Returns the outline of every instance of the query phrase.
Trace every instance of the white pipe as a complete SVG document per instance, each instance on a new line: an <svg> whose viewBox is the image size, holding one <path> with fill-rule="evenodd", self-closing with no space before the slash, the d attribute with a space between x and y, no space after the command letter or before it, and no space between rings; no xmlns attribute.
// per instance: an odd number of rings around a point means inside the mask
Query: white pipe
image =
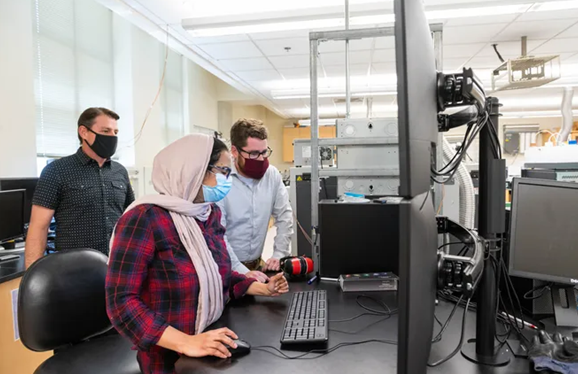
<svg viewBox="0 0 578 374"><path fill-rule="evenodd" d="M572 87L566 87L564 91L561 110L562 114L562 126L556 144L559 145L566 143L571 132L572 131L573 123L572 102L574 91Z"/></svg>
<svg viewBox="0 0 578 374"><path fill-rule="evenodd" d="M475 219L475 196L473 182L467 169L463 163L461 162L455 175L455 177L459 184L459 195L460 207L459 212L460 216L459 220L461 224L470 229L474 229ZM444 163L447 163L454 156L455 151L444 136L443 141Z"/></svg>

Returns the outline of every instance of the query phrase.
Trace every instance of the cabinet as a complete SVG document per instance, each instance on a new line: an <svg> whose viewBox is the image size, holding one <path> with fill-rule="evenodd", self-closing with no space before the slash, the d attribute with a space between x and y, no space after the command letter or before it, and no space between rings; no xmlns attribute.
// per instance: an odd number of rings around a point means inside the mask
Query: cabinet
<svg viewBox="0 0 578 374"><path fill-rule="evenodd" d="M311 139L310 127L285 127L283 134L283 162L293 163L294 150L293 143L295 139ZM336 138L336 126L319 126L319 138Z"/></svg>

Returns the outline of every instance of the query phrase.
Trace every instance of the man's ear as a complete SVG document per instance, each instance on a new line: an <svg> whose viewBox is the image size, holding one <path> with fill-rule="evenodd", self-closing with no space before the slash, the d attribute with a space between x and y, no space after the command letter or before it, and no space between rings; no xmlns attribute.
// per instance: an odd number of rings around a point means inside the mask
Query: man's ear
<svg viewBox="0 0 578 374"><path fill-rule="evenodd" d="M235 147L237 146L232 145L231 148L231 153L234 158L238 158L239 154L239 152L237 148Z"/></svg>

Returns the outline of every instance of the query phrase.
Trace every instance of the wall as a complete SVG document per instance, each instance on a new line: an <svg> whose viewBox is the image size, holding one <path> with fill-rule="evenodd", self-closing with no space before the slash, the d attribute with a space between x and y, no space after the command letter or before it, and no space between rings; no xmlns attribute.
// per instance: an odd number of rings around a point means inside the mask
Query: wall
<svg viewBox="0 0 578 374"><path fill-rule="evenodd" d="M189 118L191 131L193 131L194 126L198 126L218 130L218 90L217 86L220 80L199 66L189 61L188 66L189 102Z"/></svg>
<svg viewBox="0 0 578 374"><path fill-rule="evenodd" d="M0 177L36 177L36 142L34 84L34 52L31 1L0 0L0 112L2 116L0 123L0 137L3 141L0 147Z"/></svg>
<svg viewBox="0 0 578 374"><path fill-rule="evenodd" d="M261 105L244 105L237 103L219 102L219 130L225 138L229 138L230 130L234 122L240 118L252 118L262 120L268 129L269 135L268 143L273 152L270 162L282 172L288 171L292 164L283 162L283 127L290 124L291 121L283 118L277 115Z"/></svg>

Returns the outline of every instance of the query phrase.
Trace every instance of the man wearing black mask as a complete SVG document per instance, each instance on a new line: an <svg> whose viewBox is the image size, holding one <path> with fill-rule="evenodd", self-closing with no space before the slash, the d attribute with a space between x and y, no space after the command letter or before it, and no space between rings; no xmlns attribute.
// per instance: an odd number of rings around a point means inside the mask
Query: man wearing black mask
<svg viewBox="0 0 578 374"><path fill-rule="evenodd" d="M81 145L77 152L73 155L56 160L45 167L38 182L34 196L30 225L27 236L25 252L26 268L43 256L46 247L48 227L54 215L57 226L55 247L57 251L82 248L91 248L108 255L110 238L114 227L123 212L134 200L134 195L126 169L120 164L111 160L117 148L118 114L106 108L89 108L82 113L78 121L78 135Z"/></svg>

